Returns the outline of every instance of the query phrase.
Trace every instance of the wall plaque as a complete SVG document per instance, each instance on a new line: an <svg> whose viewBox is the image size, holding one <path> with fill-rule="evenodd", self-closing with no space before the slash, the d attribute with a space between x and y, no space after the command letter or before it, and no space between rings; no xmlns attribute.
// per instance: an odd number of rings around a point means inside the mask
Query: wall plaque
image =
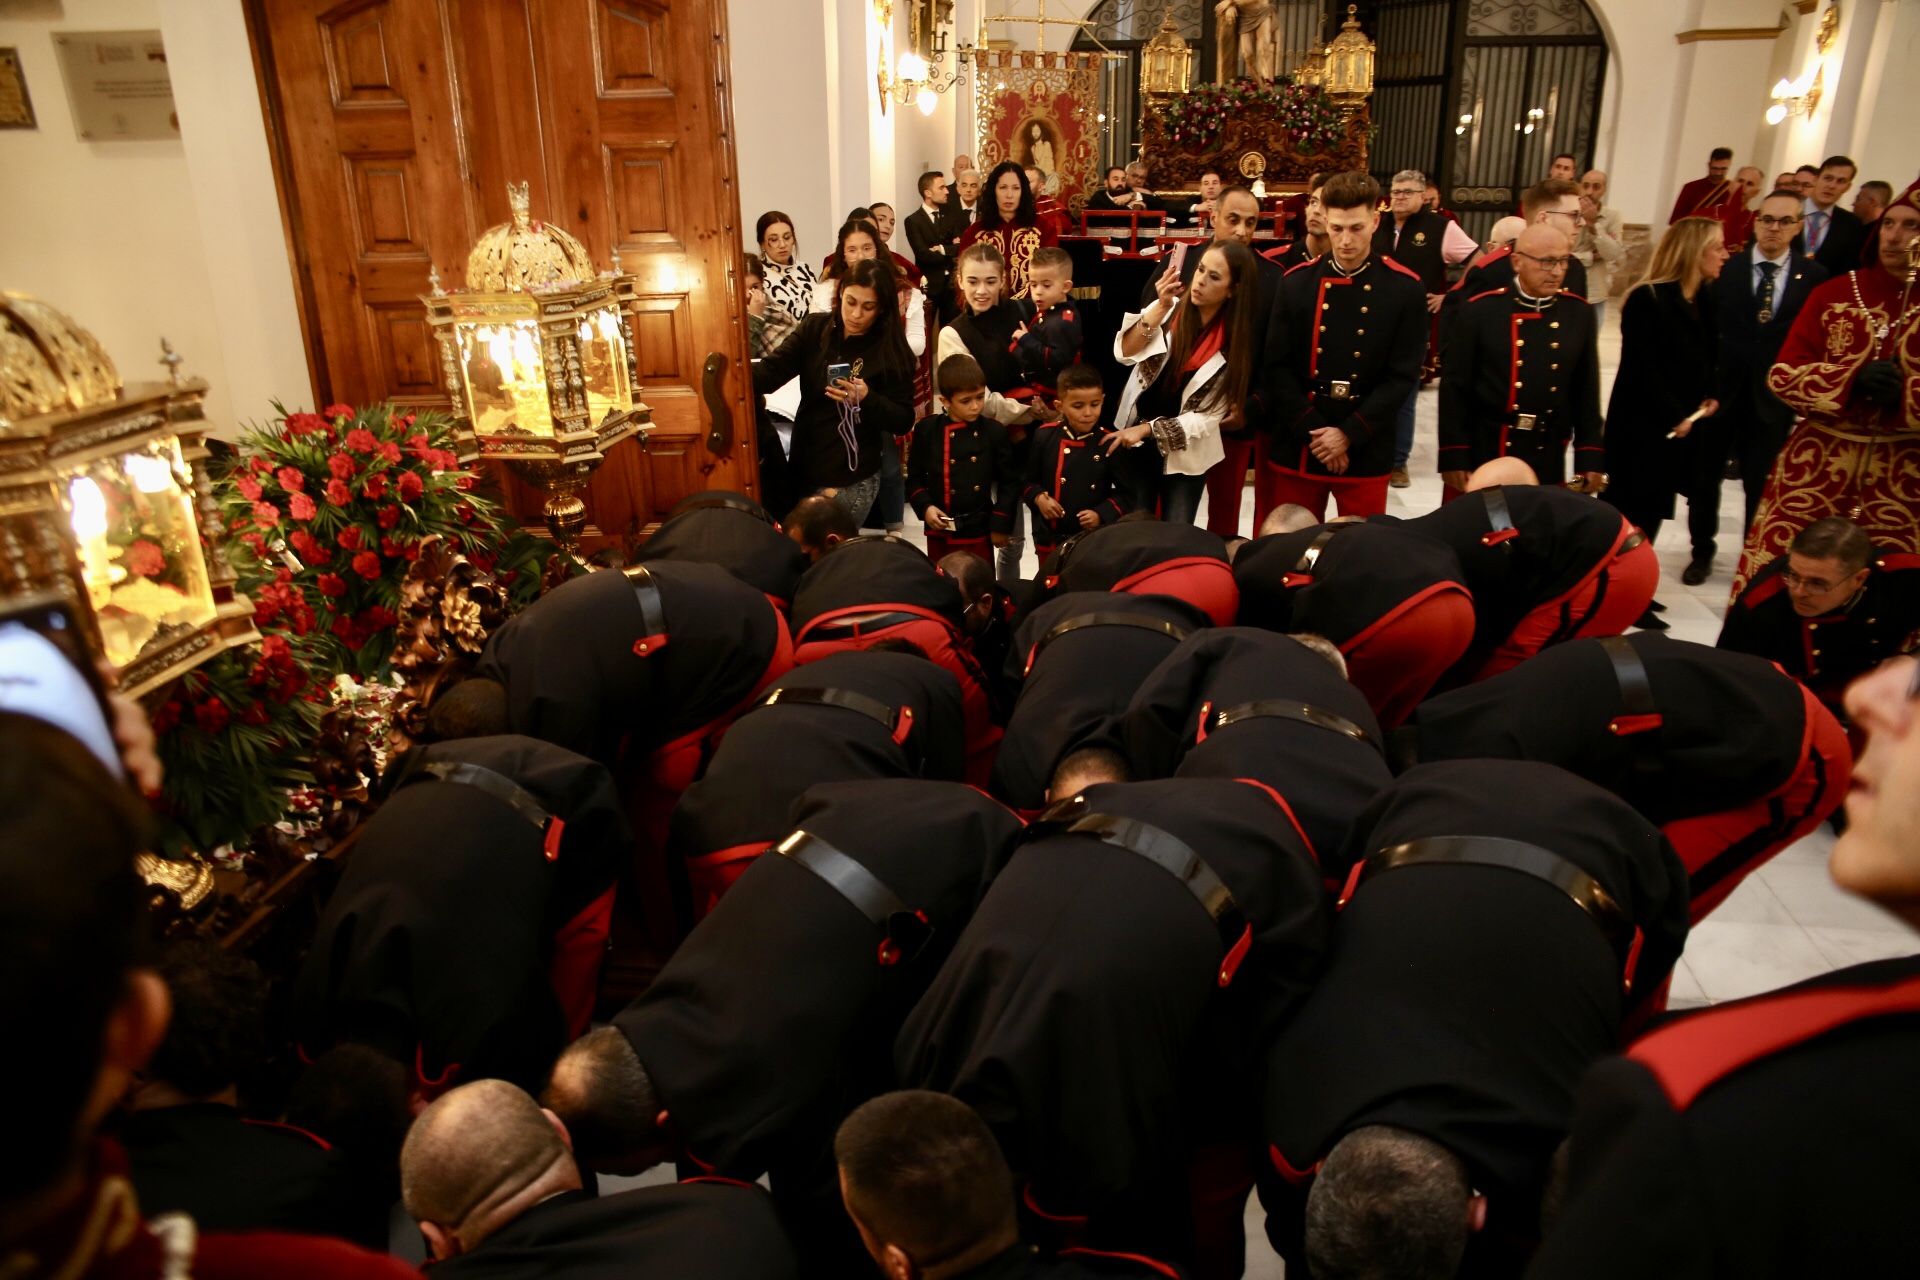
<svg viewBox="0 0 1920 1280"><path fill-rule="evenodd" d="M37 127L17 49L0 47L0 128L18 128L31 129Z"/></svg>
<svg viewBox="0 0 1920 1280"><path fill-rule="evenodd" d="M178 139L180 134L164 47L159 30L56 33L53 38L62 69L78 136L87 141Z"/></svg>

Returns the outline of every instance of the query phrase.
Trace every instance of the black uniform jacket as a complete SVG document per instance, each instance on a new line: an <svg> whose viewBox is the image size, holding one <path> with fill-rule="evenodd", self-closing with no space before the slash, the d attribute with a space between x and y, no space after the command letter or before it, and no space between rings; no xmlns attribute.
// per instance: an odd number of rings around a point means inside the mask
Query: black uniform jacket
<svg viewBox="0 0 1920 1280"><path fill-rule="evenodd" d="M1397 524L1344 522L1254 539L1240 547L1234 559L1234 575L1240 591L1240 623L1270 630L1313 632L1345 649L1369 635L1374 628L1414 602L1447 590L1467 590L1459 564L1450 549L1432 540L1408 535ZM1317 545L1311 565L1303 564Z"/></svg>
<svg viewBox="0 0 1920 1280"><path fill-rule="evenodd" d="M1037 314L1031 301L1017 302L1027 330L1014 344L1014 353L1021 366L1022 375L1028 382L1051 389L1063 369L1080 361L1083 347L1083 324L1079 309L1069 300L1051 307L1045 314Z"/></svg>
<svg viewBox="0 0 1920 1280"><path fill-rule="evenodd" d="M130 1176L143 1214L186 1213L201 1231L268 1230L343 1237L384 1252L387 1236L387 1207L365 1192L348 1161L320 1138L290 1126L247 1120L235 1107L218 1103L192 1103L129 1113L113 1122L111 1132L126 1151Z"/></svg>
<svg viewBox="0 0 1920 1280"><path fill-rule="evenodd" d="M1440 313L1443 336L1458 317L1460 307L1469 299L1489 291L1510 287L1516 278L1509 245L1491 251L1476 258L1449 291ZM1584 298L1588 297L1586 268L1577 257L1570 257L1561 290Z"/></svg>
<svg viewBox="0 0 1920 1280"><path fill-rule="evenodd" d="M392 763L382 783L387 798L364 824L293 987L291 1010L297 1041L311 1055L342 1041L365 1042L410 1065L429 1081L450 1070L457 1081L495 1075L538 1090L566 1032L546 971L554 934L612 886L632 854L632 838L618 794L604 767L531 737L501 736L454 741L416 749ZM471 781L436 776L435 769L482 770Z"/></svg>
<svg viewBox="0 0 1920 1280"><path fill-rule="evenodd" d="M957 423L944 412L922 419L915 427L907 460L907 499L917 517L924 521L929 506L939 508L955 525L950 538L979 539L1011 530L1011 509L1022 480L1015 466L1006 426L983 415L971 423Z"/></svg>
<svg viewBox="0 0 1920 1280"><path fill-rule="evenodd" d="M1219 628L1194 633L1142 681L1115 733L1138 776L1254 778L1284 795L1327 876L1338 879L1345 869L1335 864L1354 816L1391 780L1377 721L1364 696L1325 659L1288 637L1250 628ZM1248 714L1221 726L1219 715L1255 708L1272 714Z"/></svg>
<svg viewBox="0 0 1920 1280"><path fill-rule="evenodd" d="M1557 486L1500 486L1463 495L1425 515L1397 523L1398 530L1432 539L1452 552L1474 600L1476 615L1475 640L1461 667L1476 669L1533 609L1566 595L1613 555L1625 532L1620 512L1613 506Z"/></svg>
<svg viewBox="0 0 1920 1280"><path fill-rule="evenodd" d="M1564 482L1567 444L1573 442L1575 471L1602 471L1604 459L1596 321L1592 306L1581 296L1563 293L1540 309L1521 300L1514 285L1470 297L1446 332L1440 402L1438 469L1468 471L1499 456L1516 456L1529 463L1544 486Z"/></svg>
<svg viewBox="0 0 1920 1280"><path fill-rule="evenodd" d="M536 1204L468 1252L430 1265L426 1274L458 1280L532 1280L562 1276L593 1280L631 1280L635 1277L683 1277L687 1280L791 1280L798 1266L769 1196L759 1188L718 1182L695 1182L638 1188L598 1197L584 1191L569 1191Z"/></svg>
<svg viewBox="0 0 1920 1280"><path fill-rule="evenodd" d="M1920 1062L1920 957L1861 964L1770 993L1677 1016L1587 1074L1577 1097L1564 1205L1528 1275L1533 1280L1650 1275L1696 1280L1714 1277L1886 1276L1912 1272L1912 1207L1920 1197L1920 1166L1910 1156L1920 1142L1920 1109L1906 1103Z"/></svg>
<svg viewBox="0 0 1920 1280"><path fill-rule="evenodd" d="M809 561L803 552L752 500L733 493L696 493L678 505L641 548L635 559L642 564L665 560L719 565L786 608Z"/></svg>
<svg viewBox="0 0 1920 1280"><path fill-rule="evenodd" d="M1834 613L1810 618L1797 614L1781 573L1790 560L1783 555L1762 568L1729 607L1717 647L1757 655L1778 663L1836 709L1849 682L1912 646L1920 626L1920 554L1876 553L1869 579L1856 600Z"/></svg>
<svg viewBox="0 0 1920 1280"><path fill-rule="evenodd" d="M1391 258L1409 269L1419 278L1426 294L1441 294L1447 291L1446 263L1443 250L1448 220L1430 210L1422 209L1413 214L1399 230L1397 245L1395 235L1396 219L1391 212L1383 213L1379 219L1372 242L1372 252L1377 258Z"/></svg>
<svg viewBox="0 0 1920 1280"><path fill-rule="evenodd" d="M1225 542L1217 535L1194 525L1141 519L1104 525L1066 543L1042 567L1041 576L1062 592L1089 591L1128 592L1135 580L1178 560L1213 560L1226 565Z"/></svg>
<svg viewBox="0 0 1920 1280"><path fill-rule="evenodd" d="M686 1154L726 1175L753 1178L775 1166L816 1161L848 1110L890 1085L888 1050L898 1026L959 936L1021 824L1008 809L963 784L892 779L823 785L810 790L791 810L790 823L871 872L909 912L924 912L929 929L917 953L914 932L895 921L903 951L896 963L882 963L887 934L812 867L773 851L755 860L681 945L647 991L614 1019L646 1065Z"/></svg>
<svg viewBox="0 0 1920 1280"><path fill-rule="evenodd" d="M1046 519L1035 506L1032 515L1036 545L1053 547L1080 531L1077 515L1084 510L1095 510L1104 526L1114 523L1127 510L1120 494L1119 462L1108 455L1100 432L1091 429L1085 436L1075 436L1062 424L1049 424L1034 432L1022 496L1031 505L1043 494L1053 497L1065 510L1058 521Z"/></svg>
<svg viewBox="0 0 1920 1280"><path fill-rule="evenodd" d="M900 1085L950 1092L975 1108L995 1131L1016 1173L1032 1179L1045 1202L1094 1210L1147 1182L1183 1150L1185 1110L1208 1102L1197 1097L1233 1068L1196 1060L1195 1041L1238 1039L1242 1050L1259 1043L1308 991L1325 940L1327 907L1318 869L1269 794L1257 785L1220 779L1177 779L1093 786L1058 811L1063 823L1100 815L1142 823L1200 855L1231 892L1252 939L1224 991L1221 976L1232 967L1224 934L1189 887L1160 864L1095 836L1040 822L994 884L948 961L902 1029L895 1048Z"/></svg>
<svg viewBox="0 0 1920 1280"><path fill-rule="evenodd" d="M1405 1128L1439 1142L1464 1160L1474 1187L1489 1197L1489 1229L1531 1234L1550 1157L1565 1131L1580 1076L1616 1046L1623 1009L1623 953L1563 888L1508 867L1437 863L1374 871L1358 882L1337 917L1331 957L1311 998L1277 1038L1266 1065L1267 1121L1274 1156L1296 1170L1310 1170L1345 1133L1372 1123ZM1644 933L1634 980L1636 993L1657 990L1678 954L1687 930L1686 875L1666 838L1618 798L1550 765L1472 760L1421 766L1400 778L1353 825L1347 861L1428 837L1493 837L1541 846L1602 883L1624 915Z"/></svg>
<svg viewBox="0 0 1920 1280"><path fill-rule="evenodd" d="M1266 355L1261 367L1265 402L1272 414L1268 451L1271 462L1284 469L1323 478L1330 474L1308 449L1310 432L1326 425L1340 428L1349 438L1347 477L1387 475L1393 463L1395 423L1405 398L1416 390L1429 340L1430 319L1423 286L1415 274L1391 259L1372 258L1353 276L1342 274L1329 254L1291 269L1282 279L1268 324Z"/></svg>
<svg viewBox="0 0 1920 1280"><path fill-rule="evenodd" d="M1585 638L1556 646L1497 676L1428 699L1392 737L1395 766L1444 759L1512 759L1554 764L1621 796L1654 824L1740 807L1777 789L1800 767L1806 715L1801 685L1769 661L1641 631L1612 642ZM1645 671L1648 701L1627 698L1611 644L1625 643Z"/></svg>
<svg viewBox="0 0 1920 1280"><path fill-rule="evenodd" d="M510 728L611 765L626 746L643 753L698 729L737 705L759 683L781 642L782 618L763 593L716 565L668 561L646 566L664 623L665 643L651 635L634 581L618 571L593 572L570 579L503 624L489 640L476 672L506 685Z"/></svg>
<svg viewBox="0 0 1920 1280"><path fill-rule="evenodd" d="M791 617L797 643L810 626L825 615L855 610L883 612L889 609L916 609L928 611L958 626L962 606L956 588L913 543L893 536L866 536L841 543L807 570L797 590Z"/></svg>
<svg viewBox="0 0 1920 1280"><path fill-rule="evenodd" d="M1021 689L993 768L993 791L1019 809L1041 806L1053 770L1069 752L1093 738L1109 717L1118 715L1149 675L1189 635L1209 625L1207 617L1172 597L1116 597L1109 593L1079 592L1058 596L1022 619L1009 655L1007 679Z"/></svg>
<svg viewBox="0 0 1920 1280"><path fill-rule="evenodd" d="M776 840L787 832L790 806L815 784L881 778L961 779L965 765L964 721L959 683L947 669L912 654L849 650L797 667L770 686L763 699L731 725L702 777L686 790L671 816L669 849L681 857L694 857L750 843Z"/></svg>

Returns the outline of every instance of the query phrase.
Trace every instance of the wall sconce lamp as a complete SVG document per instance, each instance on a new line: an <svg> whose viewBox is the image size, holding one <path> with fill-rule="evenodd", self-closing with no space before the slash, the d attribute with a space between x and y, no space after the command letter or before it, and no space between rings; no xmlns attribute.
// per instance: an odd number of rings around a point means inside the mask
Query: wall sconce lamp
<svg viewBox="0 0 1920 1280"><path fill-rule="evenodd" d="M1793 116L1812 117L1822 96L1822 68L1817 66L1810 76L1804 75L1797 81L1780 80L1771 91L1772 104L1766 109L1765 118L1769 125L1778 125Z"/></svg>

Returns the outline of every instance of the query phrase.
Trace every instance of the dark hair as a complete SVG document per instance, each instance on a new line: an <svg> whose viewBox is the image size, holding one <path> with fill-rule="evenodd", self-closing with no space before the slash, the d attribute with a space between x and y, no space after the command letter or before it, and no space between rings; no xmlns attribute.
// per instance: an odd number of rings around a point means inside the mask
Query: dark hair
<svg viewBox="0 0 1920 1280"><path fill-rule="evenodd" d="M839 229L833 254L823 274L823 279L838 280L850 269L844 254L847 241L855 234L866 234L873 242L877 259L883 256L882 241L877 228L869 219L871 215L867 213L866 217L850 218Z"/></svg>
<svg viewBox="0 0 1920 1280"><path fill-rule="evenodd" d="M1731 161L1734 154L1732 148L1722 146L1713 148L1710 154L1710 163L1723 160Z"/></svg>
<svg viewBox="0 0 1920 1280"><path fill-rule="evenodd" d="M995 590L994 566L985 558L971 551L953 551L938 561L938 569L953 582L963 601L969 603Z"/></svg>
<svg viewBox="0 0 1920 1280"><path fill-rule="evenodd" d="M882 1241L901 1249L921 1270L951 1262L974 1250L1014 1241L1016 1226L1012 1176L996 1140L984 1121L961 1101L943 1094L914 1090L884 1094L855 1109L838 1128L833 1149L843 1181L848 1209Z"/></svg>
<svg viewBox="0 0 1920 1280"><path fill-rule="evenodd" d="M1231 197L1243 196L1254 202L1258 213L1260 201L1246 186L1235 185L1224 188L1216 199L1216 209Z"/></svg>
<svg viewBox="0 0 1920 1280"><path fill-rule="evenodd" d="M1795 173L1810 173L1817 176L1819 169L1818 167L1810 164L1802 164L1796 168Z"/></svg>
<svg viewBox="0 0 1920 1280"><path fill-rule="evenodd" d="M893 206L888 202L881 201L871 202L868 208L869 212L879 209L884 208L893 213Z"/></svg>
<svg viewBox="0 0 1920 1280"><path fill-rule="evenodd" d="M1089 389L1104 390L1104 380L1095 364L1083 362L1068 366L1060 372L1056 384L1056 394L1062 398L1071 391Z"/></svg>
<svg viewBox="0 0 1920 1280"><path fill-rule="evenodd" d="M439 742L504 734L511 730L505 686L500 681L475 676L459 682L444 690L433 701L426 714L425 735L428 741Z"/></svg>
<svg viewBox="0 0 1920 1280"><path fill-rule="evenodd" d="M1575 163L1577 167L1578 159L1573 153L1563 151L1551 157L1552 162L1563 158Z"/></svg>
<svg viewBox="0 0 1920 1280"><path fill-rule="evenodd" d="M960 392L979 390L986 388L984 372L972 356L963 353L949 356L940 363L936 371L936 388L941 397L949 397Z"/></svg>
<svg viewBox="0 0 1920 1280"><path fill-rule="evenodd" d="M992 231L1008 225L1026 227L1035 225L1037 217L1034 196L1021 165L1005 160L991 170L982 188L983 195L976 226L982 232ZM1021 190L1021 198L1012 222L1004 222L1000 215L996 191L1002 177L1009 173L1017 176Z"/></svg>
<svg viewBox="0 0 1920 1280"><path fill-rule="evenodd" d="M785 523L787 528L800 534L802 542L808 546L824 546L828 535L838 535L844 540L858 536L858 527L847 510L831 498L815 494L801 499L788 514Z"/></svg>
<svg viewBox="0 0 1920 1280"><path fill-rule="evenodd" d="M1804 200L1798 191L1776 187L1763 196L1761 203L1774 198L1784 198L1792 200L1798 205Z"/></svg>
<svg viewBox="0 0 1920 1280"><path fill-rule="evenodd" d="M649 1147L659 1140L658 1115L662 1106L650 1077L627 1035L615 1026L603 1026L590 1031L563 1051L542 1102L562 1118L571 1134L575 1153L586 1163L623 1156Z"/></svg>
<svg viewBox="0 0 1920 1280"><path fill-rule="evenodd" d="M1207 177L1211 176L1217 179L1221 178L1221 173L1216 169L1208 169L1203 171L1200 177L1202 181Z"/></svg>
<svg viewBox="0 0 1920 1280"><path fill-rule="evenodd" d="M938 181L944 179L945 175L940 171L929 171L921 174L917 181L917 192L924 200L930 188Z"/></svg>
<svg viewBox="0 0 1920 1280"><path fill-rule="evenodd" d="M1816 171L1816 174L1830 168L1844 167L1857 174L1858 167L1854 160L1844 154L1836 154L1825 159Z"/></svg>
<svg viewBox="0 0 1920 1280"><path fill-rule="evenodd" d="M751 277L760 279L764 282L766 275L764 260L757 254L749 252L743 255L745 274Z"/></svg>
<svg viewBox="0 0 1920 1280"><path fill-rule="evenodd" d="M1106 780L1120 782L1132 781L1134 776L1129 762L1125 756L1110 746L1084 746L1066 752L1057 760L1050 774L1048 792L1057 799L1063 783L1076 775L1095 774Z"/></svg>
<svg viewBox="0 0 1920 1280"><path fill-rule="evenodd" d="M1035 250L1029 260L1028 269L1029 277L1034 270L1043 269L1058 269L1066 272L1069 279L1071 279L1073 268L1072 256L1064 249L1054 246L1044 246Z"/></svg>
<svg viewBox="0 0 1920 1280"><path fill-rule="evenodd" d="M1227 259L1232 293L1215 318L1224 325L1223 344L1227 366L1203 404L1224 409L1245 404L1254 371L1264 354L1254 349L1253 337L1258 320L1258 265L1252 251L1237 241L1217 241L1206 246L1202 255L1219 252ZM1168 357L1160 376L1178 379L1185 376L1181 370L1202 332L1197 308L1184 304L1179 310L1168 344Z"/></svg>
<svg viewBox="0 0 1920 1280"><path fill-rule="evenodd" d="M846 215L846 221L870 221L872 217L871 208L864 206L857 206Z"/></svg>
<svg viewBox="0 0 1920 1280"><path fill-rule="evenodd" d="M853 264L837 280L831 317L822 333L842 339L841 298L849 287L864 287L874 291L878 309L871 332L876 336L876 345L867 359L865 375L870 381L878 377L911 378L915 360L906 341L900 308L899 283L889 256L883 255Z"/></svg>
<svg viewBox="0 0 1920 1280"><path fill-rule="evenodd" d="M172 1016L164 1038L147 1069L148 1076L172 1085L191 1099L207 1099L258 1071L267 1052L267 980L260 967L248 958L230 953L211 941L189 938L166 943L155 966L171 994Z"/></svg>
<svg viewBox="0 0 1920 1280"><path fill-rule="evenodd" d="M1371 175L1364 172L1351 171L1332 175L1321 187L1321 205L1328 210L1343 210L1363 207L1370 211L1377 209L1381 196L1379 184Z"/></svg>
<svg viewBox="0 0 1920 1280"><path fill-rule="evenodd" d="M0 711L0 975L0 1020L16 1048L0 1055L0 1089L17 1103L8 1123L9 1157L0 1163L0 1207L5 1207L59 1181L70 1171L89 1135L79 1132L80 1119L98 1077L107 1022L125 995L141 940L143 888L132 863L146 836L146 814L79 741L40 719Z"/></svg>
<svg viewBox="0 0 1920 1280"><path fill-rule="evenodd" d="M1104 171L1103 178L1109 177L1115 172L1121 172L1125 177L1126 171L1126 167L1121 165L1111 165Z"/></svg>
<svg viewBox="0 0 1920 1280"><path fill-rule="evenodd" d="M1858 192L1863 193L1871 190L1880 194L1883 203L1891 203L1893 192L1890 182L1878 180L1869 180L1860 184Z"/></svg>
<svg viewBox="0 0 1920 1280"><path fill-rule="evenodd" d="M1305 1214L1305 1250L1315 1280L1367 1280L1388 1275L1400 1280L1446 1280L1457 1273L1469 1236L1468 1203L1473 1191L1460 1158L1428 1138L1402 1129L1376 1125L1356 1129L1337 1142L1319 1168L1308 1197Z"/></svg>
<svg viewBox="0 0 1920 1280"><path fill-rule="evenodd" d="M365 1044L348 1043L335 1046L322 1054L297 1078L289 1094L286 1115L287 1122L325 1139L346 1156L356 1170L395 1195L398 1189L398 1155L410 1122L408 1069L395 1059Z"/></svg>
<svg viewBox="0 0 1920 1280"><path fill-rule="evenodd" d="M793 224L791 217L780 211L774 210L763 213L756 221L756 230L755 243L763 243L769 230L774 226L783 223L792 228Z"/></svg>
<svg viewBox="0 0 1920 1280"><path fill-rule="evenodd" d="M1797 533L1790 544L1791 551L1813 559L1835 559L1844 565L1850 574L1867 566L1873 556L1872 542L1866 531L1853 521L1844 517L1830 516L1816 521Z"/></svg>
<svg viewBox="0 0 1920 1280"><path fill-rule="evenodd" d="M1567 179L1548 178L1535 183L1522 193L1521 202L1523 212L1530 222L1534 213L1568 196L1577 196L1581 193L1578 183Z"/></svg>

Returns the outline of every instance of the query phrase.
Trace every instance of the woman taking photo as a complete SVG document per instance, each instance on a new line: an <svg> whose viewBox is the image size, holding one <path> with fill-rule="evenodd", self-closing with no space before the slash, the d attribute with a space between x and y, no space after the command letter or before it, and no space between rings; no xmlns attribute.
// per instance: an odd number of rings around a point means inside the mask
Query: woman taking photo
<svg viewBox="0 0 1920 1280"><path fill-rule="evenodd" d="M756 232L765 269L765 285L769 302L797 323L812 310L812 300L817 277L813 269L800 259L791 219L784 212L770 211L761 215L756 224Z"/></svg>
<svg viewBox="0 0 1920 1280"><path fill-rule="evenodd" d="M762 396L799 377L801 396L788 457L799 496L830 490L836 502L861 524L880 491L881 441L910 432L914 421L912 406L912 358L900 328L897 285L886 262L871 260L856 263L839 278L833 311L811 313L779 349L754 365L754 387Z"/></svg>
<svg viewBox="0 0 1920 1280"><path fill-rule="evenodd" d="M1144 313L1127 315L1115 340L1116 359L1133 369L1114 420L1119 429L1107 442L1108 451L1139 447L1151 438L1160 456L1159 502L1164 521L1193 523L1209 469L1223 460L1222 430L1239 427L1259 353L1251 340L1257 321L1257 265L1250 249L1235 241L1209 245L1183 293L1178 258L1171 260L1155 286L1156 297Z"/></svg>
<svg viewBox="0 0 1920 1280"><path fill-rule="evenodd" d="M1720 221L1688 216L1668 228L1654 252L1644 278L1627 294L1621 312L1621 354L1607 414L1605 439L1609 486L1603 495L1654 542L1664 520L1673 515L1675 493L1687 494L1694 559L1683 578L1691 585L1704 581L1711 566L1718 523L1719 474L1725 463L1725 443L1713 418L1717 337L1710 288L1728 257ZM1668 629L1654 614L1662 608L1656 601L1635 625L1656 630Z"/></svg>
<svg viewBox="0 0 1920 1280"><path fill-rule="evenodd" d="M1042 226L1037 216L1034 197L1022 167L1009 161L997 165L991 172L983 189L978 217L960 240L962 250L982 241L997 249L1005 265L1007 297L1014 300L1025 299L1029 291L1027 274L1032 255L1038 248L1057 244L1057 237L1051 228Z"/></svg>

